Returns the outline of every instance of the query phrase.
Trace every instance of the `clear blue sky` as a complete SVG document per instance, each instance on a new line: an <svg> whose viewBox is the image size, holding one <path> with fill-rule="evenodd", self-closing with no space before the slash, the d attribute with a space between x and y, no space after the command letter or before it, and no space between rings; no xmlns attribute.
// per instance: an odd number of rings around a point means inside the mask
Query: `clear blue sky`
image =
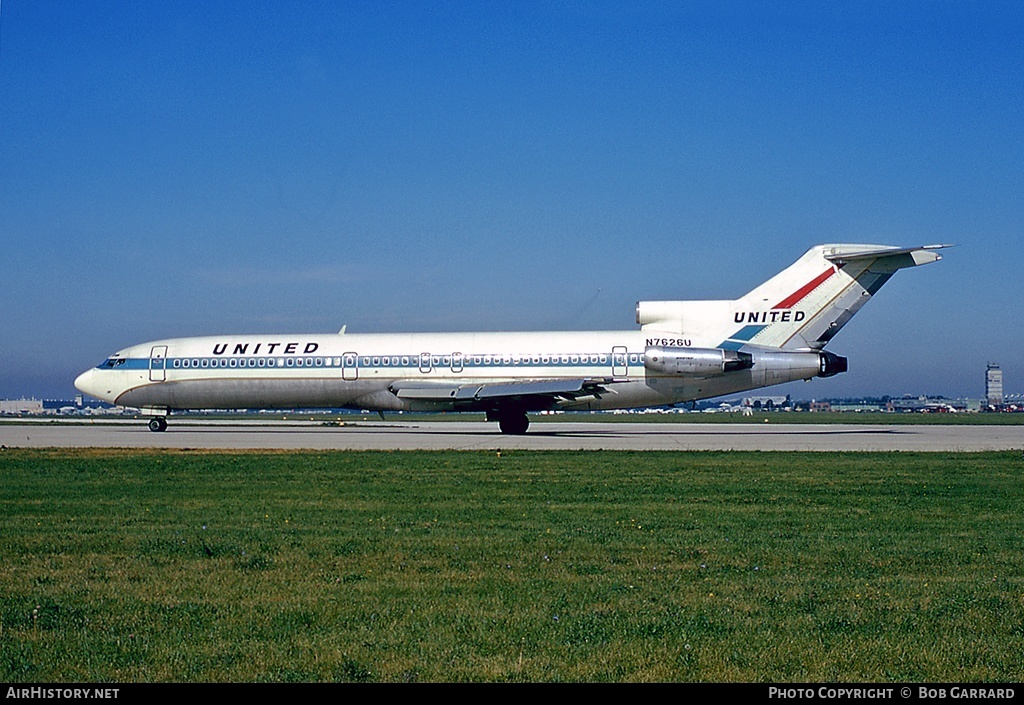
<svg viewBox="0 0 1024 705"><path fill-rule="evenodd" d="M444 330L633 329L637 299L732 298L741 295L820 242L958 243L938 265L900 272L828 348L851 359L847 375L786 388L799 398L912 393L981 397L986 362L1002 363L1008 392L1024 390L1021 276L1024 239L1024 5L1017 2L513 2L62 2L4 0L0 16L0 397L71 397L73 377L121 347L151 339L219 333Z"/></svg>

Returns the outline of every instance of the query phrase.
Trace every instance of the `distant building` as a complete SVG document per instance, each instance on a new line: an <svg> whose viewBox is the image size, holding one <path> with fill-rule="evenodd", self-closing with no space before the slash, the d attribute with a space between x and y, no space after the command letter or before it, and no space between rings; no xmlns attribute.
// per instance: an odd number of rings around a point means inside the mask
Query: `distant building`
<svg viewBox="0 0 1024 705"><path fill-rule="evenodd" d="M789 395L783 396L767 396L747 397L742 400L741 406L762 410L767 410L788 409L792 406L791 399Z"/></svg>
<svg viewBox="0 0 1024 705"><path fill-rule="evenodd" d="M830 410L834 412L842 412L846 413L853 412L879 412L887 410L888 408L880 403L876 403L863 401L842 401L838 402L834 401L830 404Z"/></svg>
<svg viewBox="0 0 1024 705"><path fill-rule="evenodd" d="M886 411L891 412L953 413L969 411L977 403L962 399L953 400L942 397L932 397L920 396L916 398L907 396L896 399L890 399L886 404Z"/></svg>
<svg viewBox="0 0 1024 705"><path fill-rule="evenodd" d="M1003 379L1002 371L999 365L991 362L987 367L986 373L985 390L985 397L989 406L998 408L1003 406L1004 402Z"/></svg>
<svg viewBox="0 0 1024 705"><path fill-rule="evenodd" d="M41 400L29 399L23 399L19 400L0 400L0 414L39 414L43 413L43 403Z"/></svg>

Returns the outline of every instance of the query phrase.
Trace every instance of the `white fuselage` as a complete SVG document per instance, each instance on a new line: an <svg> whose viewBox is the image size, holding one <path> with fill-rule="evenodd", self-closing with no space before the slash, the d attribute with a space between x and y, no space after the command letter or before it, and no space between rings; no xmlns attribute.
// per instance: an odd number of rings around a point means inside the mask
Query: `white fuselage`
<svg viewBox="0 0 1024 705"><path fill-rule="evenodd" d="M817 353L792 353L787 356L796 362L781 367L755 364L750 370L703 376L658 375L645 368L647 351L666 339L644 331L599 332L457 333L226 336L174 339L145 343L120 351L75 380L77 388L111 403L155 411L218 408L351 408L377 410L487 410L486 402L402 398L391 389L397 384L411 386L493 384L497 382L586 378L608 380L608 393L558 401L548 408L592 410L667 405L816 376L820 372ZM781 353L765 352L776 359ZM701 341L675 341L693 344Z"/></svg>

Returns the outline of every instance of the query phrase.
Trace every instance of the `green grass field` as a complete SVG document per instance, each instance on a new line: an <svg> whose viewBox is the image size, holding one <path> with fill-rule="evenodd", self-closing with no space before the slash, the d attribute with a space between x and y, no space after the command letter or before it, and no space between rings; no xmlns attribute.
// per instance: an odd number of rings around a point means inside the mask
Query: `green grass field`
<svg viewBox="0 0 1024 705"><path fill-rule="evenodd" d="M3 682L508 681L910 682L1021 681L1024 677L1024 460L1019 452L974 454L514 452L247 453L6 450L0 453L0 676Z"/></svg>

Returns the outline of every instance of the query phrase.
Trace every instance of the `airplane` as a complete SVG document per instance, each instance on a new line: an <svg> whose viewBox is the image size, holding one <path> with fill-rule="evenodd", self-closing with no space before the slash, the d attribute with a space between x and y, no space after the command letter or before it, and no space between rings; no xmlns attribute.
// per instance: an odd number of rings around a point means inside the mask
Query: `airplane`
<svg viewBox="0 0 1024 705"><path fill-rule="evenodd" d="M169 413L186 410L237 408L261 409L342 408L379 411L480 411L505 434L525 434L530 412L606 410L670 406L800 380L832 376L848 371L848 360L823 348L897 270L939 261L944 244L909 247L851 244L826 244L813 247L788 268L736 300L641 301L635 306L638 330L610 331L351 334L253 335L231 335L168 339L139 344L118 351L76 378L75 385L81 392L119 406L139 408L152 431L165 432Z"/></svg>

